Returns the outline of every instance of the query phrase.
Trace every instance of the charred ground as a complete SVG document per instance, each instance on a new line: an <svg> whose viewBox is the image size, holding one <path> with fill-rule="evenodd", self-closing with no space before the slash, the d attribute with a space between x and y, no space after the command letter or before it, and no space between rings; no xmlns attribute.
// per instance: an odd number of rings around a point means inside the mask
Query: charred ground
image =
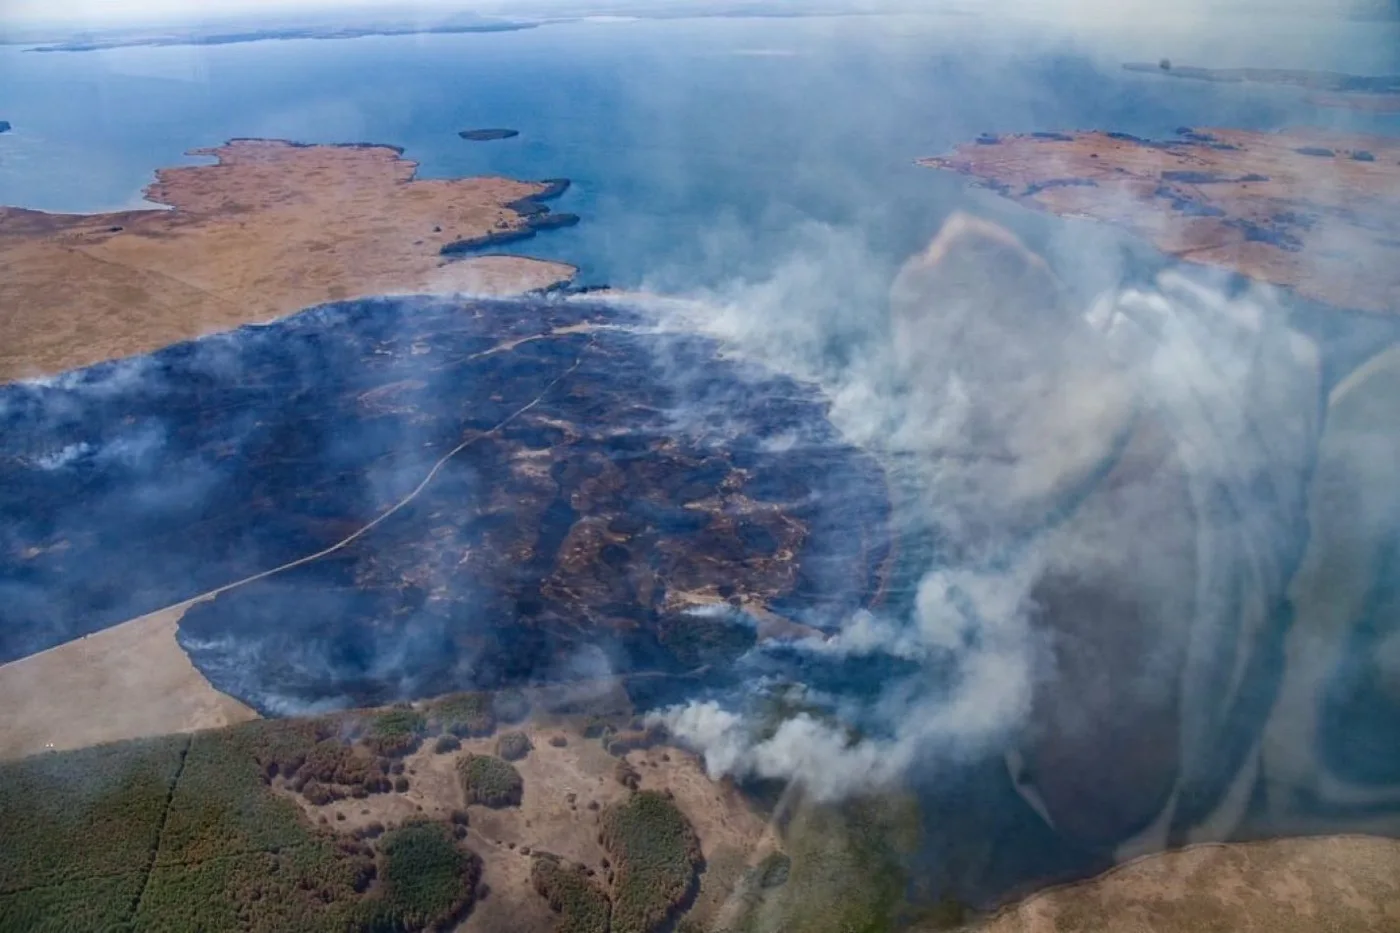
<svg viewBox="0 0 1400 933"><path fill-rule="evenodd" d="M1 585L7 606L0 655L13 659L278 567L284 569L192 606L181 623L181 643L215 686L268 713L328 702L378 702L477 686L645 671L681 672L734 656L756 637L741 621L693 616L696 604L725 602L820 615L847 611L875 600L887 549L888 502L878 465L837 438L813 389L719 356L710 340L657 332L637 313L607 302L477 301L407 298L342 303L59 377L0 388Z"/></svg>

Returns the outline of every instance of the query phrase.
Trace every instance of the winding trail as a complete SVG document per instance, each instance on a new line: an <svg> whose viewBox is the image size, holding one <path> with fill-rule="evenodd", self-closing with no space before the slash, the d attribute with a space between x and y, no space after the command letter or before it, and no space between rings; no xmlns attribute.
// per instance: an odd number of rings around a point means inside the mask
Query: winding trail
<svg viewBox="0 0 1400 933"><path fill-rule="evenodd" d="M409 492L369 522L328 547L277 566L225 584L178 602L142 613L138 618L145 618L161 612L186 610L194 605L217 597L238 588L313 562L342 550L377 527L410 504L431 484L447 463L477 442L500 431L536 407L562 382L578 370L588 352L596 345L591 337L570 367L546 385L536 397L511 413L493 426L464 440L438 459L419 483ZM73 642L66 642L0 666L1 668L55 651ZM539 338L571 335L580 331L571 328L552 332ZM83 635L74 641L79 641L89 636Z"/></svg>
<svg viewBox="0 0 1400 933"><path fill-rule="evenodd" d="M413 502L432 482L447 463L477 442L498 432L537 406L561 382L577 371L586 353L595 345L591 338L572 365L548 384L535 398L491 427L464 440L437 460L417 486L379 515L339 541L321 550L213 589L167 608L186 607L199 602L215 598L229 591L315 561L341 550L360 538Z"/></svg>

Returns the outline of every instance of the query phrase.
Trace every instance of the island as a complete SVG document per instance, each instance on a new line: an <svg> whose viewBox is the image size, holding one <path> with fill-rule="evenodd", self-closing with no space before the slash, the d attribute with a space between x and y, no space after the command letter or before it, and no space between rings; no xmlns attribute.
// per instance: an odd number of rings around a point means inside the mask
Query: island
<svg viewBox="0 0 1400 933"><path fill-rule="evenodd" d="M508 139L520 135L518 130L503 128L485 128L481 129L467 129L459 131L459 135L463 140L482 142Z"/></svg>
<svg viewBox="0 0 1400 933"><path fill-rule="evenodd" d="M0 133L8 132L13 128L10 122L5 120L0 120Z"/></svg>
<svg viewBox="0 0 1400 933"><path fill-rule="evenodd" d="M167 208L84 215L64 215L0 206L0 303L14 311L0 325L0 381L39 375L148 351L205 333L268 320L322 302L393 293L456 292L502 294L544 289L569 281L576 270L564 264L504 255L454 261L440 252L445 244L490 234L531 233L542 227L535 208L515 209L561 192L560 181L528 182L499 178L417 179L415 164L393 147L372 144L306 145L281 140L237 139L217 148L196 151L212 164L161 169L146 198Z"/></svg>
<svg viewBox="0 0 1400 933"><path fill-rule="evenodd" d="M1232 269L1244 275L1290 288L1300 295L1338 307L1387 314L1400 311L1400 139L1301 129L1278 133L1180 127L1174 139L1152 140L1118 132L1037 133L981 137L944 156L922 159L919 164L963 174L984 187L1026 205L1065 216L1087 217L1118 225L1180 260Z"/></svg>
<svg viewBox="0 0 1400 933"><path fill-rule="evenodd" d="M1383 112L1400 110L1400 75L1363 76L1336 72L1294 69L1252 68L1211 68L1175 64L1165 59L1157 63L1124 63L1123 68L1129 71L1192 80L1220 83L1248 83L1277 85L1301 88L1313 92L1308 99L1317 105Z"/></svg>

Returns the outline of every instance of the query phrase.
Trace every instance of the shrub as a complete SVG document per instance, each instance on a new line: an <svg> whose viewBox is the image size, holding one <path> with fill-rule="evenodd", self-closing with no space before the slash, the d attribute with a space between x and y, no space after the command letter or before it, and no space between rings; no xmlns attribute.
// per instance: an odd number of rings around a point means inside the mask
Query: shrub
<svg viewBox="0 0 1400 933"><path fill-rule="evenodd" d="M566 737L560 734L556 734L549 739L549 744L554 747L559 748L566 747L568 743Z"/></svg>
<svg viewBox="0 0 1400 933"><path fill-rule="evenodd" d="M562 915L555 929L556 933L608 933L611 910L611 904L605 893L581 871L564 866L554 857L547 855L534 858L531 870L531 881L536 892L545 898L552 910Z"/></svg>
<svg viewBox="0 0 1400 933"><path fill-rule="evenodd" d="M437 738L434 744L434 751L438 754L445 754L457 751L462 747L460 741L456 736L449 734L443 734Z"/></svg>
<svg viewBox="0 0 1400 933"><path fill-rule="evenodd" d="M534 747L527 736L522 732L517 731L503 734L497 739L497 755L507 761L517 761L526 757Z"/></svg>
<svg viewBox="0 0 1400 933"><path fill-rule="evenodd" d="M434 703L428 709L429 721L435 728L461 738L490 735L495 729L495 716L490 696L479 691L447 695Z"/></svg>
<svg viewBox="0 0 1400 933"><path fill-rule="evenodd" d="M471 853L459 847L444 824L424 821L405 824L385 834L379 844L381 856L382 903L375 906L375 917L381 924L388 918L399 929L437 928L460 916L473 902L480 875L480 861Z"/></svg>
<svg viewBox="0 0 1400 933"><path fill-rule="evenodd" d="M523 781L517 770L510 764L494 756L476 755L467 755L459 761L458 768L467 802L493 807L499 807L519 805L523 791Z"/></svg>
<svg viewBox="0 0 1400 933"><path fill-rule="evenodd" d="M701 859L698 841L689 822L668 796L653 790L634 793L627 801L607 807L601 818L601 841L616 865L612 927L613 933L650 933L665 924L690 894Z"/></svg>
<svg viewBox="0 0 1400 933"><path fill-rule="evenodd" d="M409 780L405 776L400 776L394 779L393 786L394 791L400 793L404 793L408 791L410 786Z"/></svg>
<svg viewBox="0 0 1400 933"><path fill-rule="evenodd" d="M411 709L395 708L377 715L371 722L364 743L370 750L379 755L396 758L409 754L417 749L427 728L425 716Z"/></svg>

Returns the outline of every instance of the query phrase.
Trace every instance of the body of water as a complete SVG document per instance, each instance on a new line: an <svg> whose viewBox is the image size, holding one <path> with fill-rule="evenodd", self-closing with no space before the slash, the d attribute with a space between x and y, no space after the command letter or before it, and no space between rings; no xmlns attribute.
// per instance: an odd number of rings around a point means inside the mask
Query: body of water
<svg viewBox="0 0 1400 933"><path fill-rule="evenodd" d="M59 53L0 47L0 115L16 127L0 139L0 203L57 211L93 211L133 206L157 167L191 161L183 153L237 136L268 136L315 142L373 141L403 146L426 178L491 173L527 178L568 176L576 183L556 209L582 214L583 225L541 237L517 251L576 263L585 281L683 292L761 278L787 263L821 255L824 265L846 258L863 281L886 283L896 263L927 240L951 210L971 205L1028 229L1025 211L965 193L963 181L912 164L981 133L1098 128L1161 136L1184 124L1272 129L1299 124L1400 133L1400 117L1318 108L1288 89L1175 81L1121 71L1119 63L1171 55L1183 63L1400 72L1400 33L1393 25L1223 22L1220 30L1149 28L1088 31L1065 23L997 22L963 15L579 22L505 34L381 37ZM462 141L458 129L503 125L521 130L518 138L485 144Z"/></svg>

